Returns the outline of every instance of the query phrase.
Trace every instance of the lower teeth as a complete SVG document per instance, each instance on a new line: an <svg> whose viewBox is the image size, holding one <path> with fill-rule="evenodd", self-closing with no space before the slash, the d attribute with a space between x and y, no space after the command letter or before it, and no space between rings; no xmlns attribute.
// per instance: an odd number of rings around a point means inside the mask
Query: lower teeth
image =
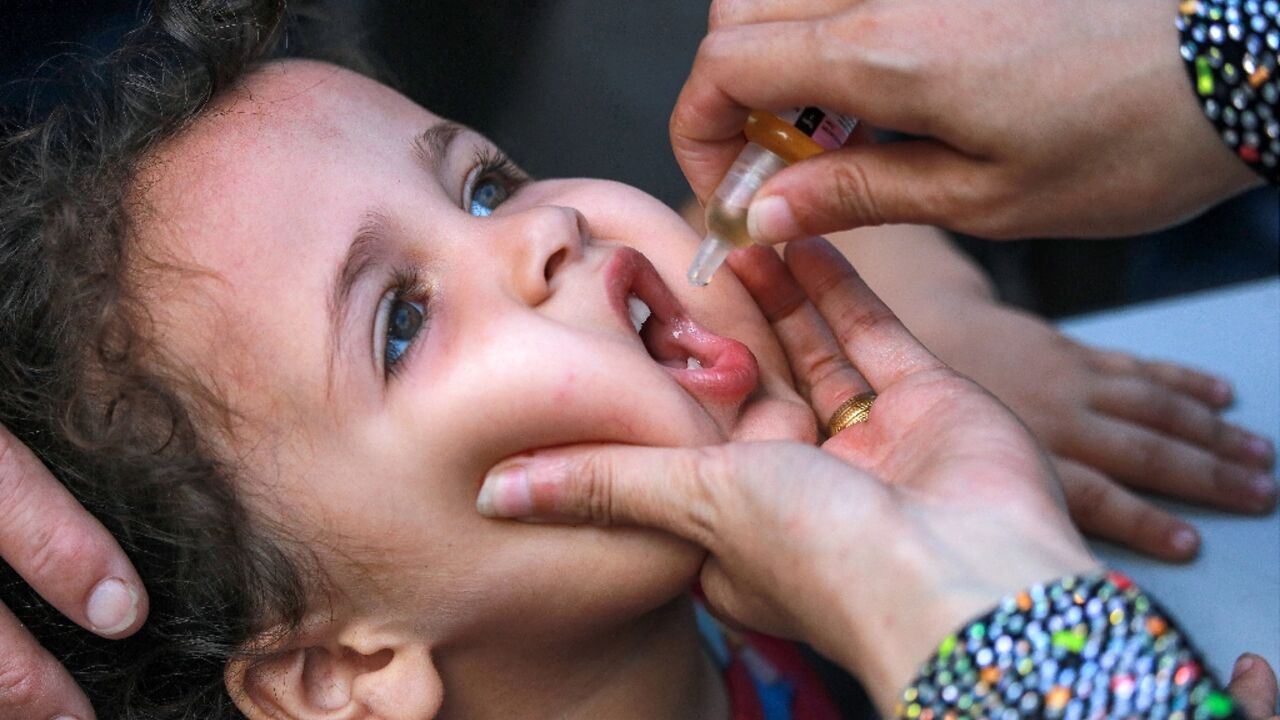
<svg viewBox="0 0 1280 720"><path fill-rule="evenodd" d="M689 357L687 360L687 369L692 370L702 369L703 367L701 363L695 358Z"/></svg>

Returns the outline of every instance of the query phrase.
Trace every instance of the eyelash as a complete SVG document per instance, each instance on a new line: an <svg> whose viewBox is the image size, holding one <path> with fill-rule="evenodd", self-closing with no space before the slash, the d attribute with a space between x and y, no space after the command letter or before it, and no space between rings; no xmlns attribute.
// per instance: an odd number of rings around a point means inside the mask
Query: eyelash
<svg viewBox="0 0 1280 720"><path fill-rule="evenodd" d="M394 360L386 359L386 352L389 314L397 302L416 302L422 306L423 326L429 321L430 315L426 309L428 304L428 289L419 270L412 266L397 268L393 274L390 285L383 295L384 299L380 305L378 314L381 339L379 344L384 360L384 373L390 379L396 378L403 363L415 351L418 336L424 331L425 327L420 327L408 344L407 349Z"/></svg>
<svg viewBox="0 0 1280 720"><path fill-rule="evenodd" d="M462 209L469 212L469 206L473 197L474 188L486 179L497 179L504 185L509 197L514 194L527 184L530 178L508 155L493 147L485 146L476 151L472 168L467 174L468 184L464 189Z"/></svg>

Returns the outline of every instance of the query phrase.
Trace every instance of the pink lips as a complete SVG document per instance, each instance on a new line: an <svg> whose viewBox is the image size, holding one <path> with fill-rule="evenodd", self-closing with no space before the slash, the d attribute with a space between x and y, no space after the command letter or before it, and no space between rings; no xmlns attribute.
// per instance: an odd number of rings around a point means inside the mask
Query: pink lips
<svg viewBox="0 0 1280 720"><path fill-rule="evenodd" d="M733 404L743 401L759 383L759 371L756 359L744 343L717 335L701 327L689 317L646 257L632 248L619 248L605 264L604 273L608 297L628 331L633 331L626 299L629 294L634 294L651 308L652 314L645 327L647 342L670 361L654 357L689 394L704 402ZM690 356L701 364L702 368L687 368L683 360Z"/></svg>

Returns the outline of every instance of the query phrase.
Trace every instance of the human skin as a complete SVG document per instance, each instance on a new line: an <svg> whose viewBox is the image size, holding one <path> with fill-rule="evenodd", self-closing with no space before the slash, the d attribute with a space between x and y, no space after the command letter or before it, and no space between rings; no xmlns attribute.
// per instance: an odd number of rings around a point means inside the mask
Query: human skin
<svg viewBox="0 0 1280 720"><path fill-rule="evenodd" d="M1229 381L1190 368L1093 347L1069 339L1045 320L1001 302L988 280L935 229L915 226L892 226L841 233L831 239L914 334L944 362L992 392L1025 422L1049 452L1059 475L1073 520L1083 532L1165 560L1184 561L1194 557L1200 546L1195 527L1133 491L1153 493L1241 513L1268 513L1276 507L1275 451L1269 440L1223 420L1221 413L1234 399Z"/></svg>
<svg viewBox="0 0 1280 720"><path fill-rule="evenodd" d="M734 622L805 640L857 676L885 716L892 716L900 693L941 639L1006 595L1049 578L1099 569L1097 563L1066 518L1047 457L1008 409L930 354L874 294L833 246L818 238L788 245L785 262L763 247L736 257L733 268L773 324L798 380L821 417L832 412L838 400L872 386L878 394L869 419L838 432L819 449L792 443L735 443L705 449L589 446L557 449L515 459L491 471L476 506L486 516L663 528L706 546L711 553L702 570L702 586L711 607ZM1229 685L1249 718L1271 717L1276 698L1275 675L1256 656L1243 656Z"/></svg>
<svg viewBox="0 0 1280 720"><path fill-rule="evenodd" d="M503 459L539 448L590 442L690 447L736 439L814 440L813 413L792 388L785 358L747 292L731 281L694 294L679 280L696 237L677 215L643 193L615 183L584 180L528 182L483 218L462 209L472 190L500 191L509 181L472 173L486 141L471 132L458 132L436 163L424 164L414 138L443 121L384 86L330 65L288 61L265 66L153 157L140 176L134 214L140 228L133 260L164 354L220 393L236 416L220 447L242 469L244 494L253 509L319 557L330 589L302 633L257 669L234 663L227 684L250 718L335 706L391 716L490 717L714 717L725 712L719 678L702 656L684 595L704 556L700 549L661 533L635 529L557 528L485 521L472 510L484 472ZM621 308L628 246L641 250L690 316L707 329L683 328L707 370L677 373L655 361ZM376 215L378 240L330 337L331 283L349 248ZM386 371L386 307L423 309L426 320L391 375ZM419 276L403 300L392 290L397 271ZM747 362L735 343L711 334L742 340L756 359ZM662 294L637 280L636 294Z"/></svg>
<svg viewBox="0 0 1280 720"><path fill-rule="evenodd" d="M715 0L708 29L671 118L671 140L677 159L697 196L707 198L745 142L741 134L748 109L817 105L920 138L909 142L848 147L784 169L762 186L748 214L749 229L758 242L775 243L862 226L889 224L934 225L992 239L1057 236L1112 237L1169 226L1235 194L1264 182L1222 142L1200 108L1179 53L1178 3L1168 0L1046 2L1039 0Z"/></svg>
<svg viewBox="0 0 1280 720"><path fill-rule="evenodd" d="M1275 449L1268 439L1225 421L1220 413L1234 401L1231 385L1226 380L1186 367L1092 347L1067 338L1045 320L1001 302L988 278L935 227L894 225L835 233L829 240L921 342L952 368L978 382L1013 410L1049 452L1060 479L1073 521L1083 532L1165 560L1182 562L1196 557L1201 542L1194 526L1134 491L1159 494L1235 512L1266 513L1276 508ZM697 229L703 226L702 208L691 202L682 213ZM730 256L736 272L745 269Z"/></svg>

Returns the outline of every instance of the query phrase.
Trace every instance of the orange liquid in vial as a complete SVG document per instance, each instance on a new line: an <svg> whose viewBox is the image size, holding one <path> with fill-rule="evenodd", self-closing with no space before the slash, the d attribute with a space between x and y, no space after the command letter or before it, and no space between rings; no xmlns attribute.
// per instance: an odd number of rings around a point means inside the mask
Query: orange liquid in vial
<svg viewBox="0 0 1280 720"><path fill-rule="evenodd" d="M705 220L707 231L739 248L750 246L753 242L747 231L747 207L736 207L726 205L713 198L706 208Z"/></svg>

